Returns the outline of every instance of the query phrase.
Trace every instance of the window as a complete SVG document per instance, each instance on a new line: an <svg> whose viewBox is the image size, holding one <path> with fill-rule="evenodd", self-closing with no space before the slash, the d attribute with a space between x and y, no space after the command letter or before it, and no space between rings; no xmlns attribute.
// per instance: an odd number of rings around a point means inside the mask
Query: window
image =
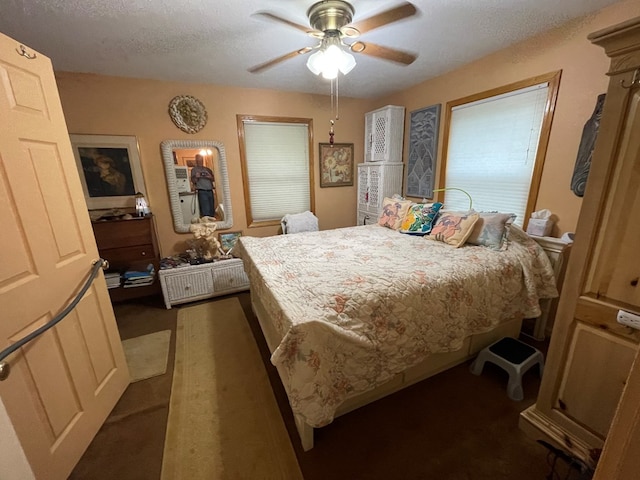
<svg viewBox="0 0 640 480"><path fill-rule="evenodd" d="M440 182L442 187L462 188L472 196L474 209L480 211L497 211L517 214L515 224L525 226L536 201L560 76L560 72L553 73L448 103L445 137L445 146L443 152L444 164L441 171ZM454 210L468 210L469 199L459 191L450 190L444 192L444 208Z"/></svg>
<svg viewBox="0 0 640 480"><path fill-rule="evenodd" d="M284 118L237 115L237 117L248 226L257 226L278 225L284 215L314 210L312 138L312 119L298 118Z"/></svg>

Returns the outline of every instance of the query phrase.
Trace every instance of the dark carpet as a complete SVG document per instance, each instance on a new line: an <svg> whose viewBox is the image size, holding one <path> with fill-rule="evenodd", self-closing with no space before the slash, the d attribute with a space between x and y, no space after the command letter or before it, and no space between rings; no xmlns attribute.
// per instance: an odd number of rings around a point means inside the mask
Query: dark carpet
<svg viewBox="0 0 640 480"><path fill-rule="evenodd" d="M546 449L518 429L519 413L534 402L540 382L535 368L523 377L525 399L520 402L511 401L506 394L507 374L496 366L487 363L481 376L470 375L468 362L343 416L315 433L315 448L308 452L302 451L286 396L275 369L269 362L267 349L256 319L251 310L249 293L237 294L259 347L305 480L349 479L495 480L499 479L544 480L549 473ZM71 475L72 480L88 479L95 480L158 480L160 475L175 351L175 335L172 335L167 374L131 384ZM114 308L122 339L166 329L175 330L178 309L166 310L160 298L151 298L142 302L116 304ZM542 349L546 346L526 339L528 343Z"/></svg>

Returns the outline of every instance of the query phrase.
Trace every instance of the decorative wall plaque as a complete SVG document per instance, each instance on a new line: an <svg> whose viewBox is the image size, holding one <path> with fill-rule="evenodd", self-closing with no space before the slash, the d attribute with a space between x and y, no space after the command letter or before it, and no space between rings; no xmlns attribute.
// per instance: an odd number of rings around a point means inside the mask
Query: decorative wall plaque
<svg viewBox="0 0 640 480"><path fill-rule="evenodd" d="M571 189L578 197L583 197L591 164L593 152L599 129L606 94L600 94L597 98L596 105L593 113L584 126L573 174L571 181Z"/></svg>
<svg viewBox="0 0 640 480"><path fill-rule="evenodd" d="M169 113L172 120L177 127L186 132L191 134L196 133L202 129L206 125L207 119L207 113L204 104L193 96L185 95L173 97L169 105Z"/></svg>
<svg viewBox="0 0 640 480"><path fill-rule="evenodd" d="M437 104L411 112L410 117L409 152L407 171L406 196L432 198L436 167L439 121L441 105Z"/></svg>

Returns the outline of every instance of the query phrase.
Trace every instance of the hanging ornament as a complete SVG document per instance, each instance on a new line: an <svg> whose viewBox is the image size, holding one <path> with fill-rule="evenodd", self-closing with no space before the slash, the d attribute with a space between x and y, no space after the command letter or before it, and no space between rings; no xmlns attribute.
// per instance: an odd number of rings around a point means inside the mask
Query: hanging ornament
<svg viewBox="0 0 640 480"><path fill-rule="evenodd" d="M332 146L334 143L334 120L330 120L329 140L329 142Z"/></svg>

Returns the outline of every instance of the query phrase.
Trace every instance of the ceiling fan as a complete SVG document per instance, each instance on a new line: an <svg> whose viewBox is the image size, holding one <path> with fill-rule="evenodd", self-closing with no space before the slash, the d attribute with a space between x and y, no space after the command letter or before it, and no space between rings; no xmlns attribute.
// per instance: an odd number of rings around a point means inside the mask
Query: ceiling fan
<svg viewBox="0 0 640 480"><path fill-rule="evenodd" d="M310 28L288 20L269 12L257 12L256 15L288 25L320 40L317 46L299 49L252 67L247 70L252 73L259 73L284 61L313 51L324 52L332 46L338 47L342 50L347 49L352 52L391 61L403 65L410 65L417 58L414 54L395 49L357 40L351 43L343 41L354 39L369 31L412 16L416 14L416 7L407 1L397 6L352 24L355 9L348 2L340 0L323 0L312 5L307 12ZM339 69L345 74L356 64L351 55L351 60L345 59L346 64ZM315 73L312 58L306 65ZM311 57L317 56L318 52Z"/></svg>

